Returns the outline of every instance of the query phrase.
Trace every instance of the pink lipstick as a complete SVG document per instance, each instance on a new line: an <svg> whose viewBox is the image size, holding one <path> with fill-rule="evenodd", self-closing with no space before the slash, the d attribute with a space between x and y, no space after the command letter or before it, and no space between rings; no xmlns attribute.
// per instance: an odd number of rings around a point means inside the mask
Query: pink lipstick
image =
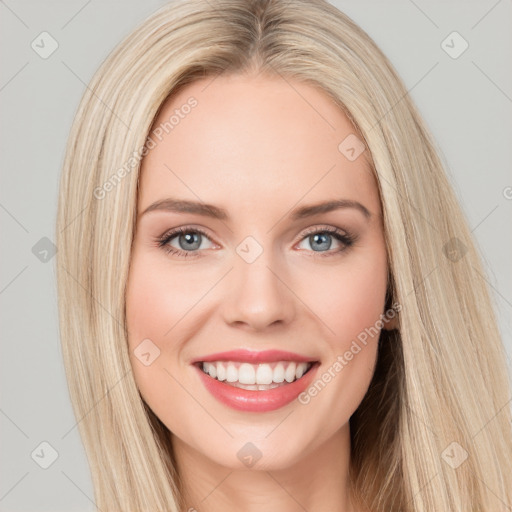
<svg viewBox="0 0 512 512"><path fill-rule="evenodd" d="M263 412L275 410L285 406L291 402L310 385L320 363L313 358L294 353L279 350L251 351L244 349L230 351L212 354L195 359L192 363L199 373L200 380L211 394L220 402L232 408L243 411L256 412Z"/></svg>

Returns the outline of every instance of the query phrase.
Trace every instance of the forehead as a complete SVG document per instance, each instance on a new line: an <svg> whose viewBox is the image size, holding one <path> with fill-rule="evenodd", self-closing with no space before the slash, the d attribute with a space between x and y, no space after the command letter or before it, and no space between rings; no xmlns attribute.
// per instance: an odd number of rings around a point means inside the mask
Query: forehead
<svg viewBox="0 0 512 512"><path fill-rule="evenodd" d="M207 77L186 86L164 103L149 135L155 144L142 162L138 210L141 211L154 201L170 196L217 204L230 208L261 208L270 203L290 208L303 198L307 204L319 200L342 198L365 200L369 210L379 213L380 207L376 184L368 163L366 151L352 162L339 149L340 143L350 136L354 137L356 130L342 110L327 93L315 86L280 77L235 75L222 75L215 77Z"/></svg>

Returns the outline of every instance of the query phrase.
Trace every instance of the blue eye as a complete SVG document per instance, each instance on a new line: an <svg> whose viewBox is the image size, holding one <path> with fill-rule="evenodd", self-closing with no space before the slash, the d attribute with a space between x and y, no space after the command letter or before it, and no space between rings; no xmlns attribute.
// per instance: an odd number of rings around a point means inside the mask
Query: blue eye
<svg viewBox="0 0 512 512"><path fill-rule="evenodd" d="M159 246L163 248L166 252L180 256L186 257L195 252L200 248L203 237L208 238L207 234L203 231L197 228L189 228L185 227L183 228L178 228L169 233L166 233L162 238L157 240ZM170 245L170 242L175 238L177 238L179 246L183 249L179 249Z"/></svg>
<svg viewBox="0 0 512 512"><path fill-rule="evenodd" d="M337 228L329 227L322 227L320 228L315 228L303 234L300 240L302 242L307 240L312 248L313 256L332 256L340 253L352 246L357 238ZM180 257L197 256L204 238L209 239L208 235L201 229L189 227L180 227L165 234L156 240L159 246L168 253ZM341 243L342 247L334 250L330 250L333 238ZM179 248L171 245L171 242L176 238L178 241Z"/></svg>
<svg viewBox="0 0 512 512"><path fill-rule="evenodd" d="M310 247L319 249L318 251L313 249L314 255L322 257L335 255L343 251L352 246L355 241L355 237L337 228L329 227L324 227L320 228L315 228L303 235L303 241L308 241L310 246ZM342 247L334 250L330 250L332 243L332 237L342 244Z"/></svg>

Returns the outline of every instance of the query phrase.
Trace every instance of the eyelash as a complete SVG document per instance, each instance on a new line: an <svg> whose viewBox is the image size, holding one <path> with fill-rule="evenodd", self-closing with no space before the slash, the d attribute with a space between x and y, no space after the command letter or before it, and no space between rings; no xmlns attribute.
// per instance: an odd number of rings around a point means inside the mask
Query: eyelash
<svg viewBox="0 0 512 512"><path fill-rule="evenodd" d="M327 226L319 228L312 228L304 233L300 241L312 235L322 233L327 233L331 235L346 246L337 250L319 251L321 252L309 251L316 253L310 257L329 257L343 252L353 245L357 238L337 228ZM206 232L199 228L186 226L178 228L166 233L162 236L155 239L156 244L166 252L181 257L197 257L197 251L183 251L168 245L170 241L178 235L185 234L200 234L209 239L210 238Z"/></svg>

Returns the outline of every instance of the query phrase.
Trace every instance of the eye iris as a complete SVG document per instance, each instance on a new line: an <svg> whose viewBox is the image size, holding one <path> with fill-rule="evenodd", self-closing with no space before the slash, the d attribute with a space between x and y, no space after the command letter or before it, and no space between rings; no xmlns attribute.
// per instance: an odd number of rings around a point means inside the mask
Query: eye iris
<svg viewBox="0 0 512 512"><path fill-rule="evenodd" d="M331 240L330 235L323 233L317 233L315 234L310 236L310 242L312 246L313 247L314 247L314 243L319 242L323 246L318 248L323 249L329 249L331 245Z"/></svg>
<svg viewBox="0 0 512 512"><path fill-rule="evenodd" d="M179 244L182 249L198 249L200 245L200 239L201 235L198 233L187 233L179 236ZM182 245L182 239L186 239L186 245ZM198 244L195 247L194 244Z"/></svg>

